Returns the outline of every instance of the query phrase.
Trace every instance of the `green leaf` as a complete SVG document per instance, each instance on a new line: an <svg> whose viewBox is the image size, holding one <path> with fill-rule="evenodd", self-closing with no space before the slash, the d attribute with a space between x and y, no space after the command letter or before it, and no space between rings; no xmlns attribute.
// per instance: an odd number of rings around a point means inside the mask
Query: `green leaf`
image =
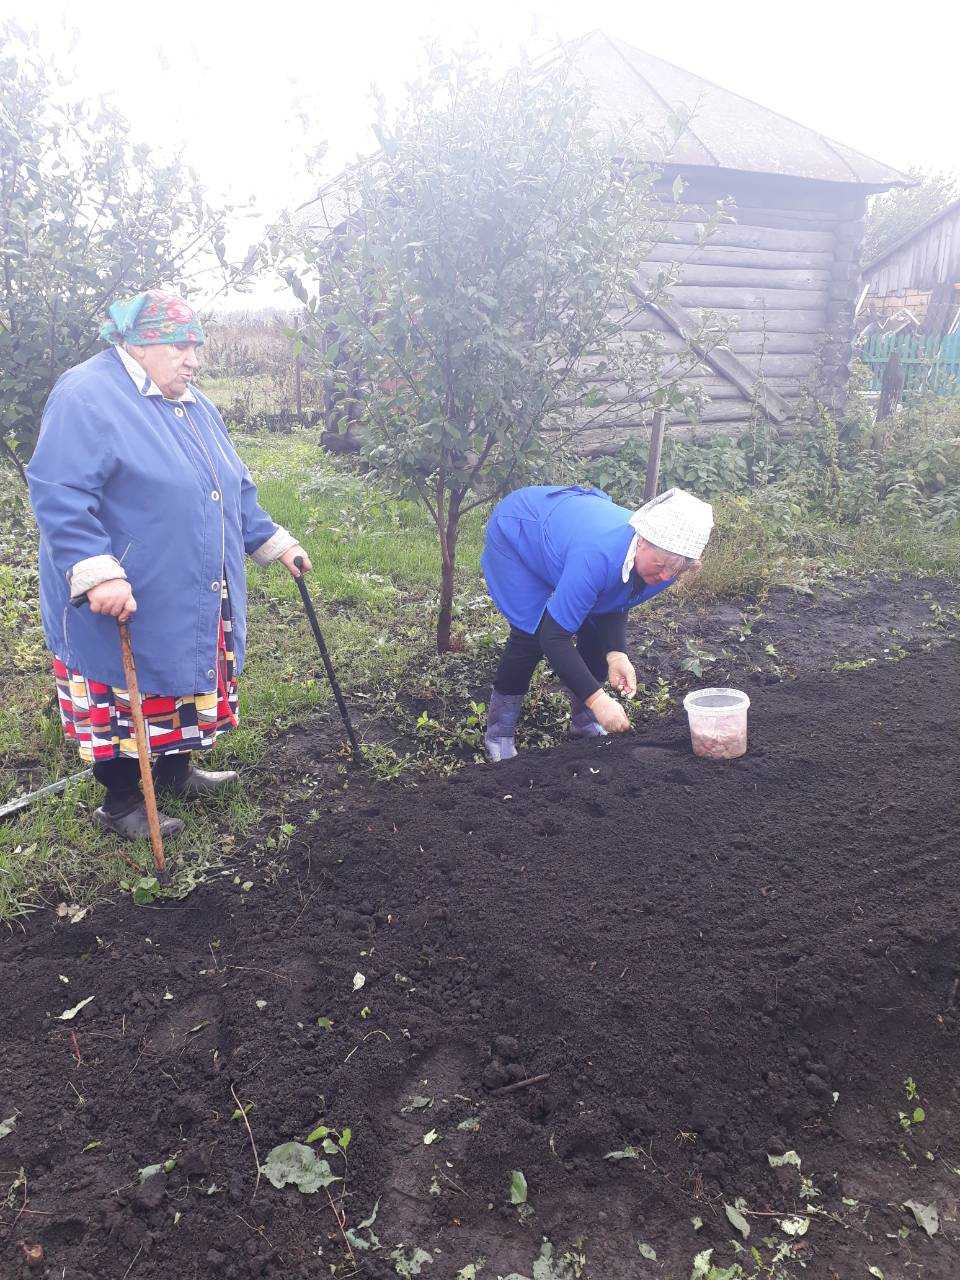
<svg viewBox="0 0 960 1280"><path fill-rule="evenodd" d="M786 1235L798 1237L804 1235L807 1231L810 1225L810 1218L800 1215L793 1215L779 1220L779 1225Z"/></svg>
<svg viewBox="0 0 960 1280"><path fill-rule="evenodd" d="M320 1124L309 1133L305 1140L308 1145L326 1137L331 1131L327 1126Z"/></svg>
<svg viewBox="0 0 960 1280"><path fill-rule="evenodd" d="M424 1265L433 1263L433 1257L427 1252L415 1245L405 1246L401 1245L394 1249L389 1255L394 1264L395 1271L402 1280L407 1280L411 1277L420 1275Z"/></svg>
<svg viewBox="0 0 960 1280"><path fill-rule="evenodd" d="M509 1187L510 1202L514 1205L518 1205L526 1203L528 1194L528 1188L527 1181L523 1172L519 1170L512 1170Z"/></svg>
<svg viewBox="0 0 960 1280"><path fill-rule="evenodd" d="M338 1141L339 1147L345 1152L349 1146L352 1138L352 1129L346 1126L342 1131Z"/></svg>
<svg viewBox="0 0 960 1280"><path fill-rule="evenodd" d="M693 1260L693 1268L691 1276L691 1280L700 1280L704 1277L708 1277L711 1269L711 1260L713 1252L713 1248L708 1248L695 1256Z"/></svg>
<svg viewBox="0 0 960 1280"><path fill-rule="evenodd" d="M142 1167L138 1171L139 1182L142 1184L161 1172L164 1167L163 1162Z"/></svg>
<svg viewBox="0 0 960 1280"><path fill-rule="evenodd" d="M75 1006L66 1010L59 1016L58 1020L65 1021L72 1021L83 1008L95 999L95 995L82 1000Z"/></svg>
<svg viewBox="0 0 960 1280"><path fill-rule="evenodd" d="M922 1123L925 1119L925 1110L921 1107L916 1107L912 1117L913 1123Z"/></svg>
<svg viewBox="0 0 960 1280"><path fill-rule="evenodd" d="M879 1267L871 1265L867 1269L869 1275L876 1278L874 1280L885 1280L884 1274Z"/></svg>
<svg viewBox="0 0 960 1280"><path fill-rule="evenodd" d="M655 1249L648 1244L642 1242L638 1242L638 1250L641 1256L652 1261L656 1261L657 1257Z"/></svg>
<svg viewBox="0 0 960 1280"><path fill-rule="evenodd" d="M748 1238L750 1233L750 1226L743 1214L737 1206L724 1203L724 1209L725 1213L731 1225L742 1234L744 1239Z"/></svg>
<svg viewBox="0 0 960 1280"><path fill-rule="evenodd" d="M477 1280L486 1262L486 1257L480 1257L474 1262L468 1263L457 1272L453 1280Z"/></svg>
<svg viewBox="0 0 960 1280"><path fill-rule="evenodd" d="M331 1030L334 1024L332 1019L325 1017L317 1017L317 1026L328 1031Z"/></svg>
<svg viewBox="0 0 960 1280"><path fill-rule="evenodd" d="M782 1167L788 1165L794 1165L799 1169L801 1165L801 1159L795 1150L789 1150L780 1156L768 1154L768 1161L771 1167Z"/></svg>
<svg viewBox="0 0 960 1280"><path fill-rule="evenodd" d="M280 1189L289 1184L295 1185L302 1193L311 1194L340 1180L332 1174L328 1162L318 1158L312 1147L293 1141L275 1146L268 1154L266 1161L261 1167L261 1172L275 1188Z"/></svg>
<svg viewBox="0 0 960 1280"><path fill-rule="evenodd" d="M912 1199L902 1203L912 1213L917 1223L929 1236L933 1236L938 1230L940 1225L939 1213L935 1204L925 1204Z"/></svg>
<svg viewBox="0 0 960 1280"><path fill-rule="evenodd" d="M401 1114L407 1114L427 1108L432 1105L432 1098L418 1095L414 1095L407 1104L401 1107Z"/></svg>

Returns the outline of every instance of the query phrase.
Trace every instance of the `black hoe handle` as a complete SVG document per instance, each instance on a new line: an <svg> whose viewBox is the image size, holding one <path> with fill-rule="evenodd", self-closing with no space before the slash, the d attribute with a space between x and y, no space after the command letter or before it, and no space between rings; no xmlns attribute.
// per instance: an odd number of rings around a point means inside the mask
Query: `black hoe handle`
<svg viewBox="0 0 960 1280"><path fill-rule="evenodd" d="M304 578L304 561L300 555L294 558L294 565L299 572L296 581L308 619L314 635L337 705L345 726L356 763L363 763L362 752L354 731L347 706L341 692Z"/></svg>

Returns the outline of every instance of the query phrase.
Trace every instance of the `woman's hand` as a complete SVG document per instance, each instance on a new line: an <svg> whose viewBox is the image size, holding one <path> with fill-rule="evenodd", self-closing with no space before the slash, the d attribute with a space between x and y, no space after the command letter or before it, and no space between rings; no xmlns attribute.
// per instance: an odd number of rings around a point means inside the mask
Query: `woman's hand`
<svg viewBox="0 0 960 1280"><path fill-rule="evenodd" d="M584 701L600 725L609 733L617 733L629 730L630 723L623 709L617 701L601 689Z"/></svg>
<svg viewBox="0 0 960 1280"><path fill-rule="evenodd" d="M303 573L306 574L312 570L312 565L309 556L302 546L296 544L282 553L279 558L294 578L301 577L300 571L294 564L295 559L299 557L303 559Z"/></svg>
<svg viewBox="0 0 960 1280"><path fill-rule="evenodd" d="M636 671L625 653L614 651L607 654L608 672L608 681L613 688L632 698L636 694L637 686Z"/></svg>
<svg viewBox="0 0 960 1280"><path fill-rule="evenodd" d="M103 614L116 618L118 622L126 623L138 609L130 583L125 579L109 579L90 589L86 594L87 602L92 613Z"/></svg>

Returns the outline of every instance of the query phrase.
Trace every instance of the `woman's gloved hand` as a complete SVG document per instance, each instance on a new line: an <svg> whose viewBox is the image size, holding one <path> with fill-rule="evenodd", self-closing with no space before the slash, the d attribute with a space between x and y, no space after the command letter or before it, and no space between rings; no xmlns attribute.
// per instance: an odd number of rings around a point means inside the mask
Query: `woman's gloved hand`
<svg viewBox="0 0 960 1280"><path fill-rule="evenodd" d="M112 616L122 623L126 623L138 609L130 583L125 578L108 579L89 589L86 594L87 603L92 613Z"/></svg>
<svg viewBox="0 0 960 1280"><path fill-rule="evenodd" d="M625 653L614 651L607 654L608 672L608 681L613 688L632 698L636 693L637 687L636 671Z"/></svg>
<svg viewBox="0 0 960 1280"><path fill-rule="evenodd" d="M623 709L618 702L603 690L599 690L584 702L602 728L609 733L615 733L627 731L630 727L630 723Z"/></svg>

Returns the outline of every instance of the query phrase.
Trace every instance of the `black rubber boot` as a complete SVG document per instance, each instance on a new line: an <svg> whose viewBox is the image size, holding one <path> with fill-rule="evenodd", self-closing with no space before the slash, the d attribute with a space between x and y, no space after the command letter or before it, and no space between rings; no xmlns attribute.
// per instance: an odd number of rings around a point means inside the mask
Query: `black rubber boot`
<svg viewBox="0 0 960 1280"><path fill-rule="evenodd" d="M569 689L564 686L564 691L569 701L571 709L570 731L574 736L587 737L606 736L607 732L598 722L584 702L580 699Z"/></svg>
<svg viewBox="0 0 960 1280"><path fill-rule="evenodd" d="M150 839L149 825L145 806L142 800L125 812L118 812L106 806L102 806L94 811L93 818L102 828L116 833L126 840ZM185 825L183 821L160 813L158 817L161 837L165 839L173 837L183 830Z"/></svg>
<svg viewBox="0 0 960 1280"><path fill-rule="evenodd" d="M491 693L487 716L487 724L484 741L485 752L490 762L500 762L516 757L515 732L523 701L524 694L512 695L504 694L495 689Z"/></svg>
<svg viewBox="0 0 960 1280"><path fill-rule="evenodd" d="M160 757L154 770L156 788L166 790L182 798L195 798L216 793L239 777L238 772L233 770L217 771L202 770L192 765L190 753L173 753Z"/></svg>

